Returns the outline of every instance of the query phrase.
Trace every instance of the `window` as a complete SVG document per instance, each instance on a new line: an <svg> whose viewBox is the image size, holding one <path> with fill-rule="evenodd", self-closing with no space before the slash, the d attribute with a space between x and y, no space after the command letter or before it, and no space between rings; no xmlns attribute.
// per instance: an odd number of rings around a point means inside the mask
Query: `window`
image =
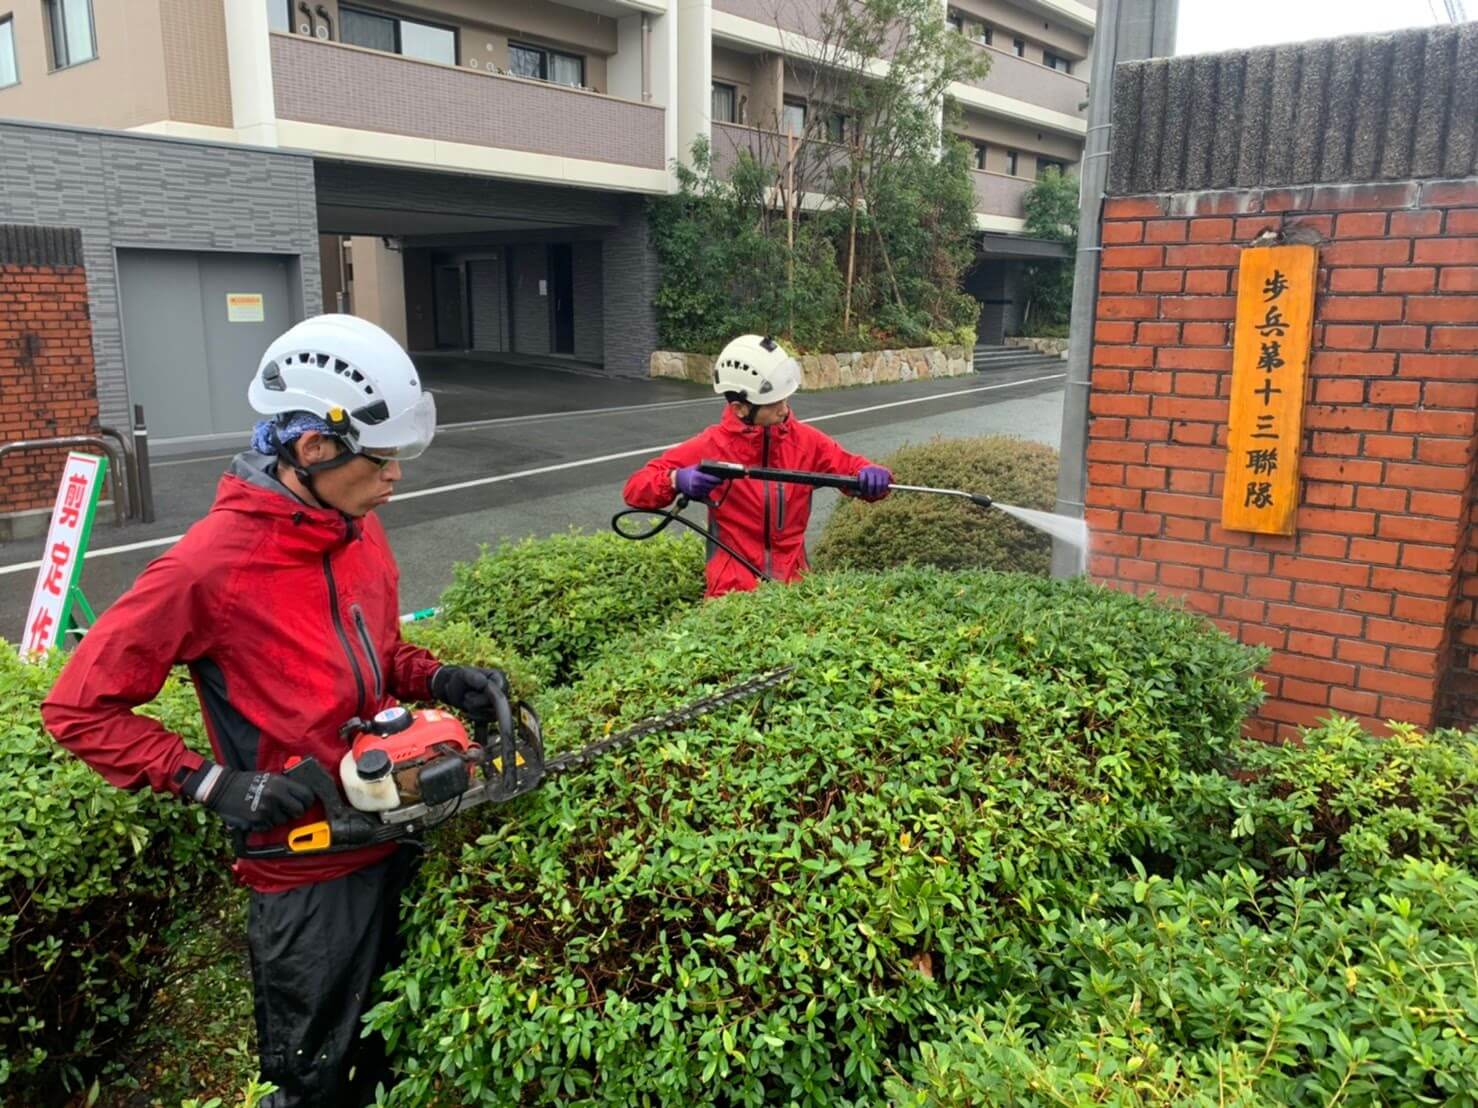
<svg viewBox="0 0 1478 1108"><path fill-rule="evenodd" d="M1049 67L1064 73L1071 73L1071 62L1066 58L1049 51L1044 51L1043 64Z"/></svg>
<svg viewBox="0 0 1478 1108"><path fill-rule="evenodd" d="M456 34L454 30L417 21L348 7L340 7L340 36L343 43L449 65L457 64Z"/></svg>
<svg viewBox="0 0 1478 1108"><path fill-rule="evenodd" d="M977 32L976 41L987 46L992 45L993 41L993 29L987 25L981 24Z"/></svg>
<svg viewBox="0 0 1478 1108"><path fill-rule="evenodd" d="M1013 40L1013 50L1016 56L1025 58L1025 42L1021 39L1017 38Z"/></svg>
<svg viewBox="0 0 1478 1108"><path fill-rule="evenodd" d="M840 112L833 112L828 115L826 122L826 136L828 141L839 144L847 141L849 129L847 116Z"/></svg>
<svg viewBox="0 0 1478 1108"><path fill-rule="evenodd" d="M947 16L947 23L951 31L961 34L964 33L963 19L960 15L954 12L950 12Z"/></svg>
<svg viewBox="0 0 1478 1108"><path fill-rule="evenodd" d="M541 47L511 42L509 47L510 53L510 68L516 75L573 87L584 86L584 58Z"/></svg>
<svg viewBox="0 0 1478 1108"><path fill-rule="evenodd" d="M985 170L987 167L987 154L988 148L986 144L980 143L974 144L974 160L975 168L979 170Z"/></svg>
<svg viewBox="0 0 1478 1108"><path fill-rule="evenodd" d="M0 88L4 88L18 83L19 79L14 43L13 20L8 16L0 21Z"/></svg>
<svg viewBox="0 0 1478 1108"><path fill-rule="evenodd" d="M1036 176L1039 181L1049 172L1054 170L1060 175L1065 176L1067 171L1066 164L1061 161L1038 156L1036 166Z"/></svg>
<svg viewBox="0 0 1478 1108"><path fill-rule="evenodd" d="M90 0L44 0L51 45L53 67L58 69L92 60L97 56Z"/></svg>
<svg viewBox="0 0 1478 1108"><path fill-rule="evenodd" d="M807 106L802 102L788 99L784 101L781 118L782 132L801 136L805 134L807 115Z"/></svg>
<svg viewBox="0 0 1478 1108"><path fill-rule="evenodd" d="M281 32L290 32L292 28L291 23L290 0L265 0L267 9L270 30Z"/></svg>
<svg viewBox="0 0 1478 1108"><path fill-rule="evenodd" d="M1017 176L1018 166L1018 152L1008 150L1006 153L1007 174L1013 176Z"/></svg>
<svg viewBox="0 0 1478 1108"><path fill-rule="evenodd" d="M711 118L715 121L733 124L736 120L736 86L717 82L713 82L711 90Z"/></svg>

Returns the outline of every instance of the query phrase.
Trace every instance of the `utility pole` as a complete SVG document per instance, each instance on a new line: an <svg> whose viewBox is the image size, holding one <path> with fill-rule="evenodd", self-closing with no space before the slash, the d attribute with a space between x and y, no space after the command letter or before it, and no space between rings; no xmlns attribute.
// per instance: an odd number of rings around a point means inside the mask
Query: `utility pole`
<svg viewBox="0 0 1478 1108"><path fill-rule="evenodd" d="M1101 0L1094 39L1089 91L1088 126L1080 176L1080 208L1078 241L1070 319L1070 342L1060 447L1060 469L1055 512L1082 519L1086 481L1086 441L1092 353L1098 286L1101 211L1107 184L1111 149L1113 71L1118 62L1173 54L1179 0ZM1069 577L1086 570L1084 551L1060 540L1053 541L1052 576Z"/></svg>

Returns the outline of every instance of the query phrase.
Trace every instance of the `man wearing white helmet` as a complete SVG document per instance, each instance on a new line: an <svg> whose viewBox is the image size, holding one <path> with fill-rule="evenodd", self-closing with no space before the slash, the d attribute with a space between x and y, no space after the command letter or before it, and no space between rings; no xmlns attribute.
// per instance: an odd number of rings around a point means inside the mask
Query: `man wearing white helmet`
<svg viewBox="0 0 1478 1108"><path fill-rule="evenodd" d="M311 790L280 772L293 760L310 756L336 767L348 745L340 730L351 718L367 719L400 699L438 700L467 711L487 709L489 683L505 681L498 671L446 665L399 637L397 568L374 509L389 501L403 463L427 449L435 431L435 408L405 350L380 328L354 317L326 314L297 324L268 347L248 392L250 403L261 415L249 450L235 458L208 513L97 620L63 670L41 712L56 739L120 788L150 787L211 809L250 845L282 842L294 825L320 818ZM382 1042L360 1037L361 1019L378 976L397 956L398 897L411 871L410 850L386 844L349 852L275 860L238 859L232 872L252 890L248 930L262 1077L280 1088L265 1105L356 1105L372 1101L376 1081L388 1082ZM176 663L190 667L215 757L203 758L157 721L132 710L152 700Z"/></svg>
<svg viewBox="0 0 1478 1108"><path fill-rule="evenodd" d="M623 496L631 508L665 508L679 494L708 505L710 530L773 579L788 582L798 579L807 568L804 540L813 489L807 485L753 481L724 482L699 471L701 461L726 461L744 465L857 476L864 499L876 500L886 496L892 480L890 471L842 448L833 438L793 417L789 403L800 382L800 367L773 338L747 334L731 341L720 354L714 366L714 390L728 401L721 421L646 464L628 479ZM712 597L736 590L753 589L758 582L752 571L717 545L710 550L706 569L707 595Z"/></svg>

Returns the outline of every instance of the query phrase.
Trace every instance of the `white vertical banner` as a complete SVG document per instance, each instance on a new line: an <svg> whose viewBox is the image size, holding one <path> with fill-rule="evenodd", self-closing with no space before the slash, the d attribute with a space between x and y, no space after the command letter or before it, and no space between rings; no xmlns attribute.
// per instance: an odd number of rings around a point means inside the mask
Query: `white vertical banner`
<svg viewBox="0 0 1478 1108"><path fill-rule="evenodd" d="M71 621L73 603L87 545L107 465L106 457L72 452L67 457L25 626L20 642L21 657L29 659L42 654L61 643Z"/></svg>

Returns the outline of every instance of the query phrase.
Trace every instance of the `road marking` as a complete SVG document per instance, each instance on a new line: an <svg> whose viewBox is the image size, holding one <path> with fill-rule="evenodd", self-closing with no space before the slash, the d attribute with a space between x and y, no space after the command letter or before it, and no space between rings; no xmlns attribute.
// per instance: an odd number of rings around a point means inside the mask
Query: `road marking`
<svg viewBox="0 0 1478 1108"><path fill-rule="evenodd" d="M393 503L499 483L644 455L652 455L668 449L678 443L667 443L459 482L396 494ZM953 398L1065 378L1065 372L1029 378L874 405L808 418L804 422L813 423L916 404ZM89 551L87 560L145 549L171 545L184 536L178 535ZM0 576L39 568L43 562L39 560L0 566Z"/></svg>

